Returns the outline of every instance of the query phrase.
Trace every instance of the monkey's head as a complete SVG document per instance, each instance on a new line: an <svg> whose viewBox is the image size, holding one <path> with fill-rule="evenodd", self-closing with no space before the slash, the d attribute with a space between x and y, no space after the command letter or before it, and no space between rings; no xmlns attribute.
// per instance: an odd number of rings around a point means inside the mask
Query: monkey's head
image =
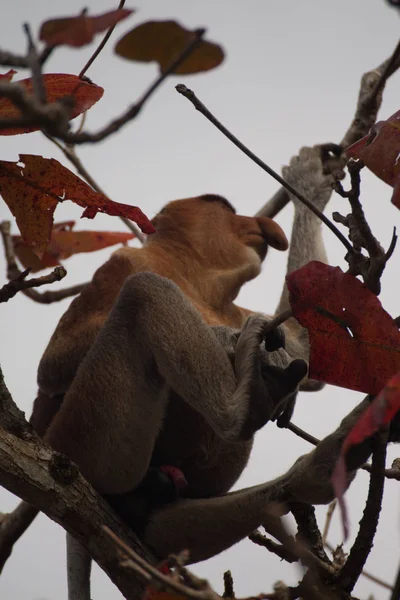
<svg viewBox="0 0 400 600"><path fill-rule="evenodd" d="M238 215L232 205L223 197L211 194L187 199L173 201L166 205L156 216L152 221L158 232L149 236L149 243L158 240L166 240L177 243L190 249L191 255L195 255L208 266L214 268L234 268L243 266L247 264L258 265L258 270L265 258L269 246L279 250L286 250L288 246L288 241L281 227L272 219L265 217L250 217Z"/></svg>

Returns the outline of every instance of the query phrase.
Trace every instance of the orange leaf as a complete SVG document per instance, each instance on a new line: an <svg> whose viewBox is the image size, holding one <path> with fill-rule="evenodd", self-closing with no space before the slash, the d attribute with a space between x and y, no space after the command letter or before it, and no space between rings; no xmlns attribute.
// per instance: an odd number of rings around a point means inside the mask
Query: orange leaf
<svg viewBox="0 0 400 600"><path fill-rule="evenodd" d="M30 245L37 256L41 258L49 242L53 221L53 214L58 202L70 200L85 208L82 217L93 218L99 211L114 216L123 216L136 222L145 233L153 233L155 229L151 223L138 207L130 206L112 201L102 194L96 192L88 185L56 160L34 155L20 155L20 160L24 165L6 161L0 161L0 192L15 218L23 238Z"/></svg>
<svg viewBox="0 0 400 600"><path fill-rule="evenodd" d="M87 110L97 102L102 96L104 92L104 88L80 79L76 76L71 74L45 74L43 78L46 91L47 102L52 103L66 96L73 96L75 104L71 116L71 120ZM21 116L20 110L13 105L11 101L4 97L0 99L0 118L17 118ZM16 127L0 130L0 135L13 135L32 132L41 129L37 126L30 126L23 128L16 128ZM29 78L15 82L24 86L29 93L32 93L32 79Z"/></svg>
<svg viewBox="0 0 400 600"><path fill-rule="evenodd" d="M0 81L3 80L10 81L14 78L13 77L15 73L16 75L17 71L10 69L7 73L3 74L0 74Z"/></svg>
<svg viewBox="0 0 400 600"><path fill-rule="evenodd" d="M342 272L338 267L332 267L315 261L292 273L286 279L290 294L290 301L294 315L301 325L308 329L310 338L310 357L309 374L311 378L354 390L377 395L392 375L400 370L400 334L396 324L387 312L383 309L379 300L366 286L353 276Z"/></svg>
<svg viewBox="0 0 400 600"><path fill-rule="evenodd" d="M70 231L75 222L62 223L54 224L51 234L51 238L41 260L34 254L28 244L19 236L13 236L14 249L17 256L24 268L30 267L33 273L42 269L59 265L60 261L64 260L77 253L90 252L96 251L120 243L125 243L129 240L135 237L132 233L124 232L100 231Z"/></svg>
<svg viewBox="0 0 400 600"><path fill-rule="evenodd" d="M116 45L115 52L124 58L144 62L156 61L160 65L161 71L165 71L170 64L187 46L193 38L193 32L186 29L174 21L149 21L136 27L121 38ZM215 68L224 60L224 53L221 47L214 43L201 40L199 44L173 73L183 75L197 73Z"/></svg>
<svg viewBox="0 0 400 600"><path fill-rule="evenodd" d="M389 381L376 398L371 403L363 413L345 439L342 446L341 453L335 467L332 477L332 484L341 509L344 532L344 537L347 538L348 532L348 522L347 511L343 496L347 486L347 476L345 460L346 455L350 448L361 443L390 422L400 410L400 373L396 373Z"/></svg>
<svg viewBox="0 0 400 600"><path fill-rule="evenodd" d="M93 39L94 35L116 25L120 21L126 18L134 11L129 9L116 9L97 16L80 15L76 17L68 17L49 20L43 23L40 30L39 39L45 42L50 46L54 46L63 44L75 47L80 47L90 43Z"/></svg>
<svg viewBox="0 0 400 600"><path fill-rule="evenodd" d="M399 159L400 149L400 112L399 110L385 121L381 121L375 124L368 135L362 138L346 149L346 154L350 157L361 159L368 168L376 175L386 183L394 187L394 191L391 200L394 205L400 209L400 163Z"/></svg>

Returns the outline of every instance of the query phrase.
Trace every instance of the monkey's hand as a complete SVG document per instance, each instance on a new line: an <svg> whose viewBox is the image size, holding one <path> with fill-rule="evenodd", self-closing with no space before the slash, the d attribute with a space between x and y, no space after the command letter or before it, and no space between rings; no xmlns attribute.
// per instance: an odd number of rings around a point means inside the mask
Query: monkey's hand
<svg viewBox="0 0 400 600"><path fill-rule="evenodd" d="M285 426L291 417L299 384L306 375L308 369L307 364L303 359L292 360L284 349L285 339L283 328L279 327L271 331L267 330L270 320L262 315L249 316L241 332L236 346L235 359L235 365L238 378L238 384L247 388L245 392L249 399L248 414L242 430L242 437L246 439L250 437L270 420L278 420L278 426Z"/></svg>
<svg viewBox="0 0 400 600"><path fill-rule="evenodd" d="M327 204L331 196L333 183L338 179L342 179L344 176L343 168L344 164L344 159L339 156L332 159L323 144L310 147L304 147L300 150L299 154L291 159L289 166L282 167L282 174L285 180L289 183L315 205L319 210L323 211ZM293 194L289 194L295 206L295 211L310 211L298 198L296 198Z"/></svg>

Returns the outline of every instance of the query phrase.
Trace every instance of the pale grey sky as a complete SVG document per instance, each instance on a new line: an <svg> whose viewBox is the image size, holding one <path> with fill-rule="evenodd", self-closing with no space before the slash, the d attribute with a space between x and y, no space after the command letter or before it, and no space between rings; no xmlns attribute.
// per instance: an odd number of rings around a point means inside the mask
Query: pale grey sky
<svg viewBox="0 0 400 600"><path fill-rule="evenodd" d="M139 1L127 5L138 10L132 18L119 25L112 41L87 74L106 90L104 97L88 114L87 128L95 129L119 113L138 96L156 74L156 66L132 64L112 54L115 41L137 23L150 19L175 19L188 27L207 26L209 39L222 43L228 56L220 69L193 77L169 78L138 119L105 143L78 149L85 166L113 200L139 205L150 217L168 200L210 192L225 195L241 213L253 215L278 186L225 139L173 89L182 79L235 134L278 171L302 145L340 140L353 115L361 74L382 62L392 51L399 37L399 15L382 0L267 0ZM36 388L36 367L50 334L70 301L48 306L37 305L20 294L0 309L1 337L0 360L8 386L19 406L29 415ZM42 514L16 546L0 579L0 597L6 600L66 600L64 531ZM231 568L238 597L267 592L278 578L292 585L301 577L299 571L246 540L225 553L194 568L195 572L209 579L221 592L223 571ZM42 0L35 2L15 0L9 2L0 26L2 48L21 52L26 45L20 24L28 21L36 32L40 22L50 17L77 13L85 6L97 13L114 8L107 0L81 4L78 0ZM265 481L283 472L301 454L309 450L308 444L271 424L258 434L250 463L237 486L243 487ZM301 394L293 421L318 437L328 433L363 395L330 386L319 394ZM399 484L390 480L386 486L383 514L367 569L390 582L394 578L399 557ZM241 292L240 304L259 311L272 312L276 306L284 276L285 256L272 251L261 275ZM378 238L387 248L394 225L399 223L399 213L389 202L392 190L371 175L363 173L363 196L366 212ZM39 134L2 138L0 159L16 160L18 153L31 153L65 160L54 146ZM89 254L67 260L68 277L60 287L87 280L111 251ZM92 51L92 45L82 50L58 49L46 67L48 72L78 73ZM382 304L394 316L400 314L398 299L398 270L399 252L398 248L383 278ZM351 526L351 541L356 533L368 484L367 474L362 472L347 495ZM117 600L122 596L98 568L93 576L93 600ZM390 80L380 115L383 119L399 109L400 73ZM123 230L119 220L99 214L94 221L78 221L79 228ZM342 247L328 230L325 235L331 264L344 266ZM364 599L372 592L378 599L388 598L388 592L362 578L354 593ZM78 218L82 210L67 202L56 210L56 220ZM0 511L12 510L18 500L6 491L0 489ZM292 211L289 206L277 219L288 233L290 229ZM330 538L332 542L341 542L341 528L336 515ZM343 200L335 197L327 209L346 211ZM0 218L10 217L7 207L0 202ZM0 255L0 282L5 279L4 260ZM389 462L396 456L396 448L391 448ZM317 509L322 523L326 511Z"/></svg>

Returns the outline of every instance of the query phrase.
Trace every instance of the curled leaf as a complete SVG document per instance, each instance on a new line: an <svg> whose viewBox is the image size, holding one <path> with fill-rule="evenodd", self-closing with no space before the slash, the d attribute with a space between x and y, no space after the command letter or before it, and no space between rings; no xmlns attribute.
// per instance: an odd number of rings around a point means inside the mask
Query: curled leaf
<svg viewBox="0 0 400 600"><path fill-rule="evenodd" d="M89 16L82 14L75 17L69 17L53 19L44 22L40 28L39 39L51 46L55 46L63 44L75 47L80 47L90 43L93 39L94 35L116 25L120 21L132 14L133 10L127 9L116 9L97 16Z"/></svg>
<svg viewBox="0 0 400 600"><path fill-rule="evenodd" d="M21 236L13 236L13 241L15 253L24 268L31 268L32 273L43 269L60 265L61 261L65 260L74 254L92 252L120 243L124 244L135 236L131 233L127 232L101 231L73 231L74 222L55 223L52 229L50 241L41 259L36 256L29 245L24 240Z"/></svg>
<svg viewBox="0 0 400 600"><path fill-rule="evenodd" d="M55 159L48 159L35 155L20 155L20 162L16 163L5 161L0 161L0 192L3 198L16 218L17 224L26 243L32 247L33 251L40 259L43 255L50 240L54 211L58 203L67 200L72 201L85 209L83 216L93 218L99 211L114 216L123 216L136 222L145 233L151 233L155 231L153 225L138 207L130 206L112 201L102 194L96 192L82 180Z"/></svg>
<svg viewBox="0 0 400 600"><path fill-rule="evenodd" d="M186 29L174 21L149 21L136 27L121 38L116 45L115 52L121 56L128 59L143 62L149 62L154 61L158 62L162 72L183 52L193 38L193 32ZM210 42L201 40L198 45L173 73L182 75L191 74L214 69L224 60L224 53L220 45Z"/></svg>
<svg viewBox="0 0 400 600"><path fill-rule="evenodd" d="M68 74L44 74L43 81L45 86L47 102L52 103L68 95L73 98L74 104L71 115L71 120L90 108L101 98L104 92L103 88L87 81L79 79L76 75ZM21 117L21 111L8 99L4 97L0 99L0 119L8 118L13 119ZM29 126L22 128L14 127L0 130L0 135L13 135L40 130L40 126ZM33 90L32 78L21 80L16 82L26 88L27 92L31 94Z"/></svg>
<svg viewBox="0 0 400 600"><path fill-rule="evenodd" d="M366 166L376 175L386 183L393 187L394 191L392 196L391 201L400 210L400 112L399 110L385 121L381 121L375 124L368 135L362 138L346 149L346 153L349 157L361 159Z"/></svg>

